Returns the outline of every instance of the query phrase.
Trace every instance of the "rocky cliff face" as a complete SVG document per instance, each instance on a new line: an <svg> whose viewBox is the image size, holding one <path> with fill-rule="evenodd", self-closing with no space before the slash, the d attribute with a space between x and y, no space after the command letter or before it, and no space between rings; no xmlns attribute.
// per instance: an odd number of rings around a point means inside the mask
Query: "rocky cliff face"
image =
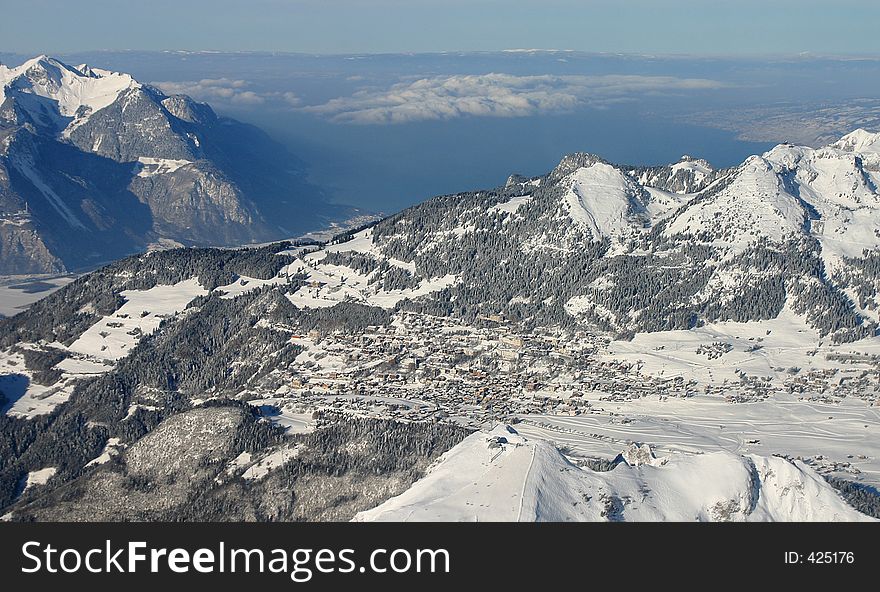
<svg viewBox="0 0 880 592"><path fill-rule="evenodd" d="M0 250L3 254L2 264L22 274L61 273L64 269L63 262L51 253L36 231L27 219L16 220L9 219L0 224Z"/></svg>

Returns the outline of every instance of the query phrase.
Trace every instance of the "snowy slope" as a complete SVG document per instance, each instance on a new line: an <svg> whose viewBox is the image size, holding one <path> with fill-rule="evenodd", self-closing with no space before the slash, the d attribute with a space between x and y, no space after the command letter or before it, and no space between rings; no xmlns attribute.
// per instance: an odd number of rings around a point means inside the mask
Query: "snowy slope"
<svg viewBox="0 0 880 592"><path fill-rule="evenodd" d="M753 156L729 173L722 183L696 194L690 194L658 188L648 171L636 178L608 164L598 162L577 168L561 180L567 190L563 199L572 219L590 230L595 239L632 235L647 224L654 225L679 208L663 230L663 236L705 242L735 255L763 238L780 244L789 237L805 234L815 236L822 243L826 264L833 266L841 257L861 257L863 250L880 247L880 134L857 130L830 145L819 149L782 144L759 156ZM705 161L685 157L664 170L673 177L685 173L700 183L714 172Z"/></svg>
<svg viewBox="0 0 880 592"><path fill-rule="evenodd" d="M671 192L648 186L644 187L650 197L648 201L646 208L651 221L655 223L666 218L688 202L694 198L694 194L687 194Z"/></svg>
<svg viewBox="0 0 880 592"><path fill-rule="evenodd" d="M696 236L706 233L713 237L716 245L729 244L736 253L763 237L777 243L792 235L807 234L817 237L822 245L824 260L832 265L841 257L860 257L864 249L880 247L880 194L876 167L868 164L876 160L880 146L880 135L858 130L827 147L816 149L785 144L777 146L761 156L752 157L734 171L723 189L695 200L668 225L664 232L667 237L678 234Z"/></svg>
<svg viewBox="0 0 880 592"><path fill-rule="evenodd" d="M694 201L682 212L674 218L664 231L665 236L685 235L696 238L705 232L711 236L713 245L732 248L733 252L740 252L756 241L758 237L765 237L780 243L788 236L801 231L805 216L803 209L796 197L788 193L768 160L762 157L754 156L747 160L734 175L728 186L707 199Z"/></svg>
<svg viewBox="0 0 880 592"><path fill-rule="evenodd" d="M206 290L194 278L172 285L158 285L147 290L131 290L120 293L127 301L110 316L105 317L90 327L75 341L67 348L72 352L91 356L100 360L116 360L126 356L137 344L142 337L155 331L163 319L184 309L188 303L198 296L206 294Z"/></svg>
<svg viewBox="0 0 880 592"><path fill-rule="evenodd" d="M577 169L561 182L569 187L563 200L569 214L574 221L590 230L595 240L600 240L604 238L624 236L633 232L634 228L642 226L640 215L645 213L645 205L641 200L641 191L632 179L616 168L604 163L598 162L589 166Z"/></svg>
<svg viewBox="0 0 880 592"><path fill-rule="evenodd" d="M43 55L32 59L15 68L0 65L0 105L4 102L7 96L13 96L32 116L46 124L54 123L64 136L87 120L90 115L112 104L124 90L140 86L130 75L94 68L83 65L76 68L66 65L55 59ZM51 109L48 102L54 103L55 109Z"/></svg>
<svg viewBox="0 0 880 592"><path fill-rule="evenodd" d="M764 154L777 176L785 180L804 205L804 212L809 221L806 230L820 241L824 260L830 268L836 267L842 257L861 257L864 250L880 247L880 194L877 174L866 165L866 160L877 155L878 135L854 132L831 146L818 149L784 145L778 146Z"/></svg>
<svg viewBox="0 0 880 592"><path fill-rule="evenodd" d="M718 321L758 322L776 318L786 306L803 317L810 329L841 343L873 337L880 314L876 264L864 254L880 247L880 161L875 162L878 135L856 131L835 144L818 149L782 144L731 169L714 169L705 162L688 156L669 166L643 167L614 166L591 154L578 153L567 156L549 174L528 180L514 174L503 187L435 198L389 218L343 243L307 258L309 278L317 285L298 294L304 305L325 306L341 298L393 306L403 295L374 296L368 286L402 285L406 277L388 265L408 270L413 282L447 280L409 295L448 299L457 310L493 310L513 318L559 315L546 309L559 305L586 328L623 335L693 327ZM482 292L472 289L490 280L494 285ZM519 305L541 302L544 311ZM321 264L325 257L337 266Z"/></svg>
<svg viewBox="0 0 880 592"><path fill-rule="evenodd" d="M69 399L75 387L75 372L66 372L55 384L47 385L37 383L33 379L33 373L27 370L22 353L12 351L0 352L0 392L13 394L11 402L4 405L0 411L9 415L27 418L50 413L55 407Z"/></svg>
<svg viewBox="0 0 880 592"><path fill-rule="evenodd" d="M711 174L713 169L705 160L699 159L695 159L685 154L679 162L672 165L671 170L675 173L682 171L692 173L697 182L701 182Z"/></svg>
<svg viewBox="0 0 880 592"><path fill-rule="evenodd" d="M156 175L172 173L184 166L192 164L191 161L180 159L164 159L143 157L139 157L136 172L137 176L142 178L149 177Z"/></svg>
<svg viewBox="0 0 880 592"><path fill-rule="evenodd" d="M842 137L839 141L832 144L832 146L841 150L866 154L870 153L875 154L880 154L880 133L871 133L861 128Z"/></svg>
<svg viewBox="0 0 880 592"><path fill-rule="evenodd" d="M328 253L360 253L369 255L394 267L398 267L411 273L415 271L415 265L386 256L372 244L372 229L357 232L352 239L343 243L329 246L325 249L306 254L289 267L287 274L302 273L310 284L287 296L299 308L324 308L333 306L341 302L355 302L385 308L392 308L404 299L428 295L455 284L459 279L453 274L422 279L416 287L405 289L383 289L381 282L371 281L378 279L378 271L363 274L347 266L330 264L325 261Z"/></svg>
<svg viewBox="0 0 880 592"><path fill-rule="evenodd" d="M505 202L491 207L489 211L495 211L506 212L514 215L522 206L528 204L532 198L528 195L511 198L511 199Z"/></svg>
<svg viewBox="0 0 880 592"><path fill-rule="evenodd" d="M802 462L754 455L741 456L727 452L673 455L644 464L619 463L612 471L597 472L571 464L550 442L527 440L505 425L490 432L476 432L442 456L425 477L402 494L354 517L359 521L792 521L865 521L871 519L850 508L824 480Z"/></svg>

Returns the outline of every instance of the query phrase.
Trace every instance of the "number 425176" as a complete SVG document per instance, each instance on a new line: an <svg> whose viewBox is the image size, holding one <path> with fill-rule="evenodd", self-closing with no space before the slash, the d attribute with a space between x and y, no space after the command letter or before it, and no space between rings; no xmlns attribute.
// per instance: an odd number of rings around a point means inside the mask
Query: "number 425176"
<svg viewBox="0 0 880 592"><path fill-rule="evenodd" d="M830 551L821 552L815 551L804 554L793 551L790 551L785 553L785 563L790 564L801 564L805 563L818 564L853 564L855 560L854 552L838 551L834 552Z"/></svg>

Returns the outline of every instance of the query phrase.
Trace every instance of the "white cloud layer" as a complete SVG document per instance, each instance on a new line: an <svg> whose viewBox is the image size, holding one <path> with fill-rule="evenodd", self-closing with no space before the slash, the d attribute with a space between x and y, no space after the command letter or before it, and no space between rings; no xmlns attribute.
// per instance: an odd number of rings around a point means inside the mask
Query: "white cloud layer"
<svg viewBox="0 0 880 592"><path fill-rule="evenodd" d="M302 110L325 116L336 122L365 124L400 123L425 120L448 119L466 116L523 117L542 113L566 111L585 105L601 106L646 94L709 90L723 87L722 83L706 79L627 75L579 76L555 76L549 75L525 76L492 73L483 75L440 76L398 83L387 89L362 89L351 96L333 99L324 104L302 107Z"/></svg>
<svg viewBox="0 0 880 592"><path fill-rule="evenodd" d="M221 103L230 103L238 105L259 105L265 102L265 98L253 91L247 89L248 81L223 78L216 79L204 79L197 81L160 82L153 83L164 92L170 94L185 94L199 101Z"/></svg>

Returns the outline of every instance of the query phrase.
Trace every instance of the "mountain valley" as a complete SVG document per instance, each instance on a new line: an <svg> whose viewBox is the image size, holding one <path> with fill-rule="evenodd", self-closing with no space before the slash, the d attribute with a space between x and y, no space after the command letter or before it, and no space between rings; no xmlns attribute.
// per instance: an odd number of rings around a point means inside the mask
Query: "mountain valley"
<svg viewBox="0 0 880 592"><path fill-rule="evenodd" d="M544 176L511 176L502 187L438 197L324 241L298 240L240 249L168 249L133 255L82 276L13 317L0 321L0 389L6 400L0 427L0 504L7 519L83 519L113 501L112 512L125 519L753 520L848 520L880 517L880 347L878 306L880 227L880 135L858 130L820 149L783 144L727 170L689 156L665 167L616 166L593 154L571 154ZM142 162L144 174L177 175L174 152L160 163ZM93 145L97 137L84 122L68 133ZM702 495L688 494L697 482L707 484ZM483 505L477 492L492 491Z"/></svg>

